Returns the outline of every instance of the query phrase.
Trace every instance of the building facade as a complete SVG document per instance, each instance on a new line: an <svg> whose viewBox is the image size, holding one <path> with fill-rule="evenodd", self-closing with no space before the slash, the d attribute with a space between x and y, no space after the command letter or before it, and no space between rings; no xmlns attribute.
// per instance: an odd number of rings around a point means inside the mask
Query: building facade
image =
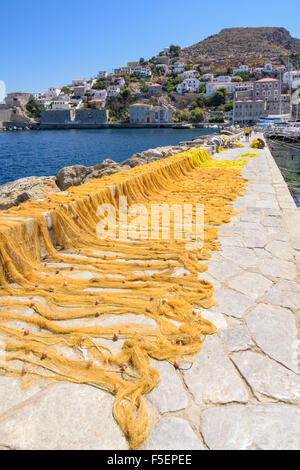
<svg viewBox="0 0 300 470"><path fill-rule="evenodd" d="M154 106L142 103L140 104L135 104L130 106L130 124L144 124L165 123L172 123L172 110L166 107L160 106Z"/></svg>
<svg viewBox="0 0 300 470"><path fill-rule="evenodd" d="M236 100L234 104L234 122L242 123L249 122L254 123L258 121L260 117L265 116L265 104L264 100Z"/></svg>
<svg viewBox="0 0 300 470"><path fill-rule="evenodd" d="M264 78L260 80L259 80L254 83L254 98L255 100L278 101L280 96L280 91L279 80L271 78Z"/></svg>
<svg viewBox="0 0 300 470"><path fill-rule="evenodd" d="M13 106L24 107L28 102L31 96L32 96L31 93L23 92L12 92L8 93L5 99L5 104L9 106Z"/></svg>
<svg viewBox="0 0 300 470"><path fill-rule="evenodd" d="M193 93L198 92L199 86L200 86L200 82L199 79L195 78L189 78L191 79L186 79L181 83L177 85L176 89L177 93L181 94L186 93Z"/></svg>
<svg viewBox="0 0 300 470"><path fill-rule="evenodd" d="M225 88L228 94L229 93L234 93L236 88L236 83L232 82L207 82L206 85L206 91L205 95L208 96L210 96L215 93L218 89L223 88Z"/></svg>

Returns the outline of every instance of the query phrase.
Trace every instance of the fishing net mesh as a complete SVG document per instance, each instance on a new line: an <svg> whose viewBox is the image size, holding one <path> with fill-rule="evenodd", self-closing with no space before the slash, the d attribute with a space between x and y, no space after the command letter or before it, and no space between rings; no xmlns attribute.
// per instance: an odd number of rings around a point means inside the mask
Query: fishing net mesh
<svg viewBox="0 0 300 470"><path fill-rule="evenodd" d="M153 390L160 380L159 373L149 360L168 361L176 367L192 363L206 335L215 333L216 329L212 323L202 317L199 309L213 307L213 284L200 278L212 250L219 250L217 226L228 222L236 213L230 205L245 190L246 182L239 172L247 161L243 159L222 161L212 159L204 149L194 149L172 157L70 188L68 192L54 194L42 201L30 201L0 214L0 336L5 354L1 355L0 374L18 377L28 386L32 380L50 380L86 384L114 395L113 415L126 436L132 449L139 448L150 433L151 423L143 396ZM131 239L102 239L97 236L96 228L101 218L96 212L100 204L110 204L115 208L117 220L121 217L118 206L120 196L126 196L129 204L141 203L149 209L151 204L204 204L204 246L198 250L186 250L185 240L174 239L151 239L150 228L140 226L140 233ZM170 219L171 234L176 222Z"/></svg>

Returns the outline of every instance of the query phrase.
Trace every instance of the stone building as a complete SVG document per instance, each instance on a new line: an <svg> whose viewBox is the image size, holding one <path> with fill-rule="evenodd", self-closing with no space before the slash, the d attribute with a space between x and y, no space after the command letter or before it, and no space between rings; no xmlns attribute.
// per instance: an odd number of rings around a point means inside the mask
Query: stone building
<svg viewBox="0 0 300 470"><path fill-rule="evenodd" d="M21 92L10 92L12 93L8 93L6 98L5 99L5 104L10 107L17 106L21 107L25 107L29 100L32 95L31 93Z"/></svg>
<svg viewBox="0 0 300 470"><path fill-rule="evenodd" d="M265 100L236 100L234 106L234 122L240 123L249 122L253 123L258 121L260 117L265 116Z"/></svg>
<svg viewBox="0 0 300 470"><path fill-rule="evenodd" d="M162 106L154 106L142 103L138 104L138 103L130 106L130 124L141 124L168 123L172 123L172 111L170 108Z"/></svg>
<svg viewBox="0 0 300 470"><path fill-rule="evenodd" d="M280 81L272 78L264 78L260 80L259 80L254 83L254 99L257 100L278 101L280 96L279 82Z"/></svg>

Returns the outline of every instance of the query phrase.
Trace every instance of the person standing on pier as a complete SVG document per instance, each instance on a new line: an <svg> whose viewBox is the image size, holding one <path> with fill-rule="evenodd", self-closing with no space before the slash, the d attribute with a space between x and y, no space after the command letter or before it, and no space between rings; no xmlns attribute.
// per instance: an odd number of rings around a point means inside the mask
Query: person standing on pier
<svg viewBox="0 0 300 470"><path fill-rule="evenodd" d="M247 125L244 129L245 137L246 142L249 142L250 131L250 127L248 126Z"/></svg>

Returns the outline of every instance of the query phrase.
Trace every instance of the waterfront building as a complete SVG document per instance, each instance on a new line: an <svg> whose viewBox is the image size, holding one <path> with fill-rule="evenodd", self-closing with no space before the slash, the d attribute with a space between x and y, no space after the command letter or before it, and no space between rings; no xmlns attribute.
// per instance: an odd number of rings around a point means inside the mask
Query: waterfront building
<svg viewBox="0 0 300 470"><path fill-rule="evenodd" d="M270 100L266 101L266 114L269 115L273 115L288 114L290 111L290 98L289 94L282 94L281 96L281 100Z"/></svg>
<svg viewBox="0 0 300 470"><path fill-rule="evenodd" d="M200 85L200 83L199 79L195 78L192 79L185 79L182 83L178 84L176 89L177 93L181 94L186 93L197 93Z"/></svg>
<svg viewBox="0 0 300 470"><path fill-rule="evenodd" d="M254 99L259 100L266 100L275 101L279 100L280 93L279 86L279 80L272 78L264 78L259 80L254 83Z"/></svg>
<svg viewBox="0 0 300 470"><path fill-rule="evenodd" d="M244 123L245 122L250 122L254 123L258 121L260 117L265 115L265 100L236 100L234 104L234 122Z"/></svg>
<svg viewBox="0 0 300 470"><path fill-rule="evenodd" d="M218 89L223 88L225 88L228 93L234 93L236 88L236 83L234 82L207 82L206 85L206 91L205 95L208 96L210 96L215 93Z"/></svg>
<svg viewBox="0 0 300 470"><path fill-rule="evenodd" d="M5 105L10 106L11 106L25 107L29 100L32 95L31 93L23 92L12 92L8 93L5 99Z"/></svg>
<svg viewBox="0 0 300 470"><path fill-rule="evenodd" d="M144 124L149 123L147 124L162 123L172 123L172 114L173 114L171 109L165 106L154 106L143 103L137 103L130 106L130 124Z"/></svg>

